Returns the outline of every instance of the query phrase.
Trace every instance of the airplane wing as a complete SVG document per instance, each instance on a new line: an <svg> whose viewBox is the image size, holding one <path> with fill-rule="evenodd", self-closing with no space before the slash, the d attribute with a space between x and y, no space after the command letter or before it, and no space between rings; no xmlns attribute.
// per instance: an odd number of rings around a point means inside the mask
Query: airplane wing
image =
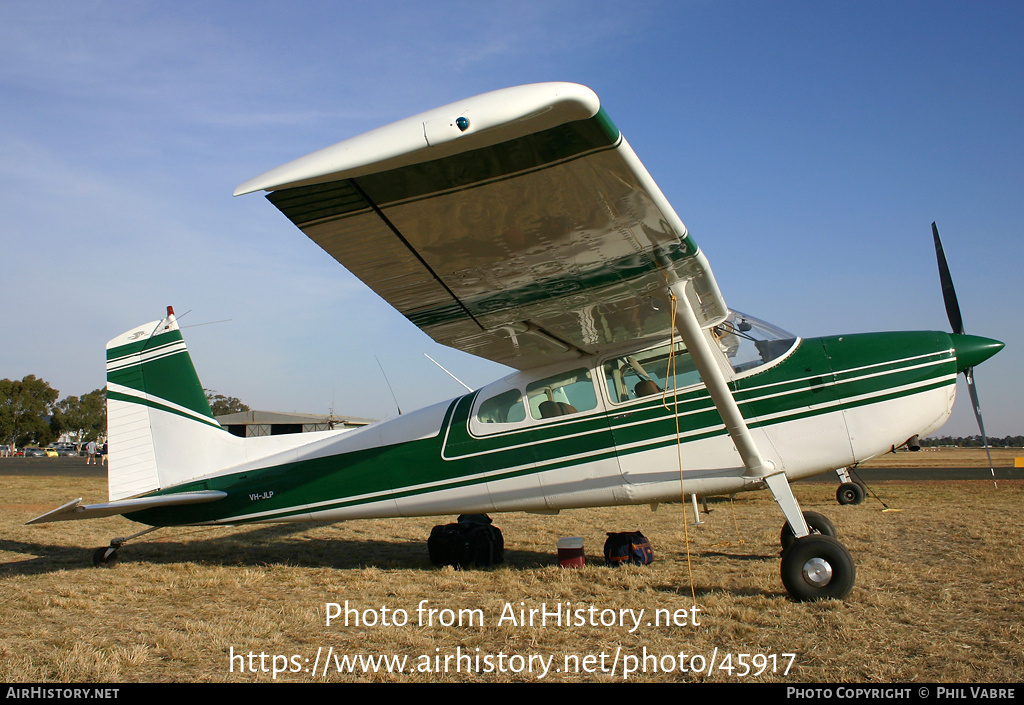
<svg viewBox="0 0 1024 705"><path fill-rule="evenodd" d="M274 169L239 186L234 195L266 190L268 199L308 236L437 342L519 369L527 369L666 334L671 324L667 307L657 302L670 282L689 279L691 304L704 328L723 321L728 311L706 260L670 205L588 87L566 83L545 83L503 89L438 108L339 143Z"/></svg>

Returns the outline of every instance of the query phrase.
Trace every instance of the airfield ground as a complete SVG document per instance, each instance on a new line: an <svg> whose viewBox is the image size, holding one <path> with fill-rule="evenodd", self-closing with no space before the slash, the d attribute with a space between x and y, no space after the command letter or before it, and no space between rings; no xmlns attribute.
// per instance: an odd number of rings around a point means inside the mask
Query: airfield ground
<svg viewBox="0 0 1024 705"><path fill-rule="evenodd" d="M988 468L988 459L984 448L923 448L916 452L903 451L896 453L887 453L863 464L863 468L919 468L923 469L936 468ZM1013 468L1015 463L1015 458L1024 458L1024 448L994 448L990 450L993 464L996 468Z"/></svg>
<svg viewBox="0 0 1024 705"><path fill-rule="evenodd" d="M327 524L162 529L121 550L121 563L112 569L94 569L91 550L143 527L121 518L27 526L23 522L77 496L94 503L106 499L105 480L77 459L26 459L17 473L10 462L0 463L0 626L0 678L7 682L271 681L311 681L769 681L789 683L1019 682L1024 666L1024 550L1019 538L1024 480L958 481L871 481L874 496L861 506L837 506L834 483L798 483L794 489L805 509L828 514L857 563L857 586L846 601L797 604L788 600L778 575L780 512L766 492L713 502L704 523L694 527L688 505L570 510L557 516L495 515L505 537L507 563L499 568L460 571L432 566L424 542L437 517ZM600 559L605 531L641 529L652 541L657 561L648 567L604 568ZM588 563L582 570L559 569L555 563L555 542L562 536L584 536ZM530 610L583 609L584 624L520 623ZM402 674L341 660L343 655L406 657ZM346 604L360 616L326 622L331 603ZM915 453L937 467L944 452ZM636 629L631 617L646 610Z"/></svg>

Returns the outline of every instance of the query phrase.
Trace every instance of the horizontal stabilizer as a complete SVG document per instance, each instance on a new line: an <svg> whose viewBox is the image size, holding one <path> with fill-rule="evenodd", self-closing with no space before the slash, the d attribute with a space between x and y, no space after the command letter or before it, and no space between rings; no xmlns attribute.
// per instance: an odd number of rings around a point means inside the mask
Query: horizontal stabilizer
<svg viewBox="0 0 1024 705"><path fill-rule="evenodd" d="M82 497L72 501L60 507L31 520L26 524L32 524L97 518L124 514L136 511L158 507L204 503L218 500L228 496L224 491L208 490L210 491L189 492L127 499L106 503L81 506Z"/></svg>

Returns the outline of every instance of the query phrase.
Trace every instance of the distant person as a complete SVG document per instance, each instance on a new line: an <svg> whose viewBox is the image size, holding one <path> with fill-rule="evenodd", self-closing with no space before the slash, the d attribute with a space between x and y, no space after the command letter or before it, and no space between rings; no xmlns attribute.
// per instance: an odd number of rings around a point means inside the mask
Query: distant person
<svg viewBox="0 0 1024 705"><path fill-rule="evenodd" d="M108 444L105 442L100 450L100 455L102 464L106 466L107 460L108 448Z"/></svg>
<svg viewBox="0 0 1024 705"><path fill-rule="evenodd" d="M87 465L96 463L97 444L94 440L90 440L86 446L87 461Z"/></svg>

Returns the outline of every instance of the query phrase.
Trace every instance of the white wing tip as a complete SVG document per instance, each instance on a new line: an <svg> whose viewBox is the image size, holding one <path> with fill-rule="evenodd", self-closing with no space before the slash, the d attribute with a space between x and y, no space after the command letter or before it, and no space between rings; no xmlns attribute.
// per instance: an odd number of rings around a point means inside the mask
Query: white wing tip
<svg viewBox="0 0 1024 705"><path fill-rule="evenodd" d="M379 170L440 157L462 150L463 146L444 148L447 144L467 139L472 148L511 138L508 132L525 134L566 122L593 117L600 109L600 99L590 88L575 83L549 82L504 88L465 99L415 115L351 138L287 163L240 184L233 192L234 196L298 185L327 177L331 179L348 178ZM503 127L493 141L482 134ZM460 118L469 118L462 126L456 127Z"/></svg>

